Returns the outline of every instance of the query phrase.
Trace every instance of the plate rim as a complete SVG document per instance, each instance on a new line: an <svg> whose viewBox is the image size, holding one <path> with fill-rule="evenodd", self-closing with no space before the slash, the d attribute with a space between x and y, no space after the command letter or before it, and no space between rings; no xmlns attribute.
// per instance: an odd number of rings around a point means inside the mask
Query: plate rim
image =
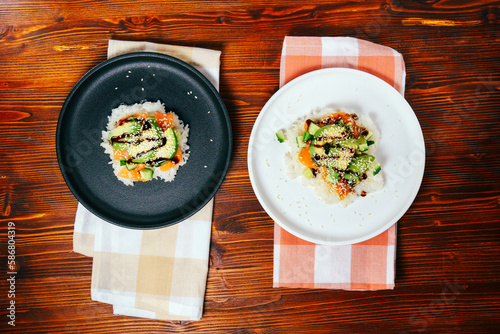
<svg viewBox="0 0 500 334"><path fill-rule="evenodd" d="M206 76L193 66L182 60L172 56L161 53L142 51L140 52L133 52L120 55L105 60L92 67L76 82L66 97L58 115L55 137L55 142L56 154L59 170L63 177L65 183L79 203L96 216L114 225L124 228L139 230L145 230L156 229L171 226L181 222L193 216L207 205L214 197L225 179L229 169L233 150L233 137L231 119L227 108L219 92ZM212 191L189 212L171 220L163 220L162 222L153 224L126 224L108 216L88 203L78 192L76 188L68 174L62 161L63 154L60 139L62 128L62 122L72 100L79 90L81 86L85 84L89 78L97 72L117 62L129 59L139 61L153 58L163 61L173 63L183 68L184 74L189 72L203 82L208 88L211 94L219 105L227 127L228 139L226 149L227 154L218 180L214 185Z"/></svg>
<svg viewBox="0 0 500 334"><path fill-rule="evenodd" d="M286 231L299 238L316 244L337 246L344 245L351 245L365 241L375 237L386 231L392 226L398 223L413 203L421 187L425 170L425 141L420 123L412 107L401 93L392 86L382 79L372 74L357 69L338 67L331 67L311 71L301 75L293 79L277 90L265 104L260 111L255 121L248 141L247 162L251 184L257 199L271 219ZM351 75L364 76L376 81L386 89L392 91L391 94L396 94L402 103L406 104L412 114L410 114L418 126L418 131L420 135L418 139L422 147L424 158L421 168L419 171L418 180L410 195L407 200L401 208L394 216L395 218L374 231L363 236L342 241L322 240L316 239L300 233L284 223L273 214L269 206L260 193L257 185L254 169L252 165L253 157L253 148L257 129L265 114L273 103L277 99L288 90L292 87L315 76L324 74L328 72L332 72L332 74L345 72Z"/></svg>

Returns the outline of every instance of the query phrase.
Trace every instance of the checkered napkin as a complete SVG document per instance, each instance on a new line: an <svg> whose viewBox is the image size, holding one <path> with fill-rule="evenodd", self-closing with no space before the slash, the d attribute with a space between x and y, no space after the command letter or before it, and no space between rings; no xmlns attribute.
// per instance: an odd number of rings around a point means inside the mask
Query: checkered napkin
<svg viewBox="0 0 500 334"><path fill-rule="evenodd" d="M275 224L274 237L274 264L273 287L316 288L354 290L394 289L396 239L396 224L383 233L367 241L351 245L336 246L315 244L296 237ZM323 68L336 67L352 68L367 72L386 81L402 94L404 94L405 68L402 55L388 47L349 37L287 37L284 42L281 61L280 78L280 87L296 77L311 71Z"/></svg>
<svg viewBox="0 0 500 334"><path fill-rule="evenodd" d="M193 216L182 222L169 227L151 230L137 230L122 228L103 221L91 213L79 203L76 214L73 241L74 251L93 258L91 293L92 300L112 304L115 314L166 320L197 320L201 319L206 284L213 205L212 199L208 204ZM182 60L192 65L199 70L218 88L220 52L205 49L155 44L146 42L131 42L110 40L108 47L108 59L126 53L142 51L164 53Z"/></svg>

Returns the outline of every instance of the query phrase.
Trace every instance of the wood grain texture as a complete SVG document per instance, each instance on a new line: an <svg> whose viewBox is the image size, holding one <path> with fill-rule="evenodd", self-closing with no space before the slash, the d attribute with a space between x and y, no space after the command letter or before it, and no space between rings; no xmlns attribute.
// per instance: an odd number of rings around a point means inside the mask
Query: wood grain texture
<svg viewBox="0 0 500 334"><path fill-rule="evenodd" d="M486 0L399 0L335 1L328 0L254 1L92 1L0 0L0 221L0 316L1 332L44 333L490 333L496 333L500 327L500 152L500 28L500 1ZM234 134L234 150L229 171L215 199L209 270L203 317L199 322L169 322L114 316L110 306L90 300L91 259L72 252L72 227L77 203L60 174L55 151L55 131L60 110L73 85L91 68L106 59L107 41L112 38L204 47L222 51L220 92L229 110ZM247 171L248 140L254 122L264 104L278 89L280 52L285 35L351 36L390 46L404 55L407 77L405 97L416 112L424 134L427 154L425 174L417 199L398 223L396 288L390 291L356 292L336 290L272 289L273 223L255 197ZM16 223L16 327L7 326L7 222Z"/></svg>

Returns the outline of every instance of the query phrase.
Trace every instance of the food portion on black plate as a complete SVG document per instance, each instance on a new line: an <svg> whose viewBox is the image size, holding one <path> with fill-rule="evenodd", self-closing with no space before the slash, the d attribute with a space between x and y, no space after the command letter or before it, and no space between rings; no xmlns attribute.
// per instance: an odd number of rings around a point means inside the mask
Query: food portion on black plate
<svg viewBox="0 0 500 334"><path fill-rule="evenodd" d="M232 147L232 133L229 115L222 99L216 89L204 75L188 64L178 59L162 54L142 52L122 55L103 62L92 69L82 77L69 94L60 113L56 134L56 147L59 165L66 183L80 203L97 216L112 223L129 228L157 228L177 223L191 216L202 208L215 194L227 173ZM115 167L118 163L118 173Z"/></svg>
<svg viewBox="0 0 500 334"><path fill-rule="evenodd" d="M155 179L161 179L166 182L170 182L174 180L179 167L186 164L189 157L189 144L188 146L189 125L185 125L173 111L166 112L164 104L160 101L152 102L147 101L130 105L122 105L112 110L106 130L102 132L102 141L101 145L110 157L110 163L117 178L125 184L133 186L135 182L146 182Z"/></svg>

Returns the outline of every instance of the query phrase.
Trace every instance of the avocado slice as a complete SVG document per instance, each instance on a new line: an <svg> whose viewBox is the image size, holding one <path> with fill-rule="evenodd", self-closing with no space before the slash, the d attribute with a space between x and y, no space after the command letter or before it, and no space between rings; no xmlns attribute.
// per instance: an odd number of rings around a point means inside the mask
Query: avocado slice
<svg viewBox="0 0 500 334"><path fill-rule="evenodd" d="M317 131L315 132L314 137L317 141L322 143L326 142L330 142L336 139L342 139L346 138L347 133L347 129L342 125L334 124L324 126Z"/></svg>
<svg viewBox="0 0 500 334"><path fill-rule="evenodd" d="M140 155L132 159L132 162L135 163L144 163L146 162L154 159L156 155L156 150L152 150L144 154L140 154Z"/></svg>
<svg viewBox="0 0 500 334"><path fill-rule="evenodd" d="M369 169L373 165L371 164L375 161L375 157L371 155L366 154L362 154L353 158L347 169L352 172L357 173L362 173Z"/></svg>
<svg viewBox="0 0 500 334"><path fill-rule="evenodd" d="M118 150L122 150L127 148L129 144L125 143L116 142L112 144L113 149Z"/></svg>
<svg viewBox="0 0 500 334"><path fill-rule="evenodd" d="M166 143L162 146L156 150L156 158L159 158L172 159L175 155L177 151L178 147L178 142L177 137L175 132L172 128L168 128L164 133L166 139Z"/></svg>
<svg viewBox="0 0 500 334"><path fill-rule="evenodd" d="M121 136L126 133L131 134L137 133L140 131L141 127L139 122L134 119L135 120L125 122L121 125L110 131L109 136L110 140L113 137L117 137Z"/></svg>
<svg viewBox="0 0 500 334"><path fill-rule="evenodd" d="M337 184L340 178L340 176L338 172L334 169L330 168L327 168L327 175L325 178L325 180L333 184Z"/></svg>

